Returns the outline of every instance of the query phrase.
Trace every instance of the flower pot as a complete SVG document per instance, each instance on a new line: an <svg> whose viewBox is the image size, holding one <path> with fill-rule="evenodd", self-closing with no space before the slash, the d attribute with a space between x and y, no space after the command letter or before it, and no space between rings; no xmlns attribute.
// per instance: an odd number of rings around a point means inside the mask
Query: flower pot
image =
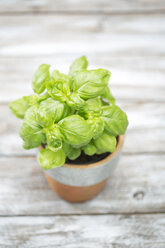
<svg viewBox="0 0 165 248"><path fill-rule="evenodd" d="M68 201L73 202L81 202L86 201L92 198L98 194L103 188L110 175L111 175L115 168L119 159L123 142L124 140L124 135L119 136L117 147L115 151L102 160L97 162L86 165L79 165L65 164L62 166L51 169L44 171L47 180L50 186L59 196Z"/></svg>

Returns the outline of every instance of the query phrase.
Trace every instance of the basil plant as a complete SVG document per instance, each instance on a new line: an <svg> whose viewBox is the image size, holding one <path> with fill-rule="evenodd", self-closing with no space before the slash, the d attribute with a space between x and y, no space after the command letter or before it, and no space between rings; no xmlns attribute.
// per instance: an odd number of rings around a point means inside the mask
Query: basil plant
<svg viewBox="0 0 165 248"><path fill-rule="evenodd" d="M82 151L86 154L90 156L107 152L115 152L117 140L116 137L125 133L128 123L126 114L117 106L108 86L108 83L111 73L105 69L87 70L88 62L84 55L74 61L70 67L68 75L62 73L57 70L53 70L50 74L50 66L46 64L42 64L34 74L32 81L32 86L34 94L28 96L24 96L16 101L11 102L9 106L14 115L19 118L23 119L23 123L20 130L20 135L23 141L23 148L28 149L35 148L43 145L43 149L41 149L38 155L38 160L42 168L46 170L65 164L66 158L73 160L79 157Z"/></svg>

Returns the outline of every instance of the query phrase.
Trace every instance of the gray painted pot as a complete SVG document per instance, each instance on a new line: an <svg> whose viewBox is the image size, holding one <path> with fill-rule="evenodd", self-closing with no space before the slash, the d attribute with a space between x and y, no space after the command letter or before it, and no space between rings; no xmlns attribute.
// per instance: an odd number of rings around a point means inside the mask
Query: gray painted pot
<svg viewBox="0 0 165 248"><path fill-rule="evenodd" d="M118 162L120 156L124 138L123 134L119 138L118 145L117 143L116 151L104 159L98 162L87 165L80 165L64 164L63 166L54 168L45 171L51 178L60 183L71 186L90 186L99 183L104 180L108 178L111 175L115 168Z"/></svg>

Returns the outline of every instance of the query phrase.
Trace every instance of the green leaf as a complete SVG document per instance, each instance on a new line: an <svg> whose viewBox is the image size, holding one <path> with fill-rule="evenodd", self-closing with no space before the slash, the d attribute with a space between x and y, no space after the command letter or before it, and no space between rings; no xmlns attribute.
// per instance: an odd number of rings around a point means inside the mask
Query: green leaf
<svg viewBox="0 0 165 248"><path fill-rule="evenodd" d="M13 101L9 104L9 107L13 114L18 118L23 119L26 111L27 111L27 109L33 105L34 105L39 102L40 102L45 99L49 97L51 97L47 94L40 96L33 94L34 95L24 96L21 98L17 100Z"/></svg>
<svg viewBox="0 0 165 248"><path fill-rule="evenodd" d="M72 148L72 151L67 155L70 160L74 160L79 157L81 153L81 149L80 148L76 149L77 148Z"/></svg>
<svg viewBox="0 0 165 248"><path fill-rule="evenodd" d="M37 103L39 103L51 97L50 96L46 91L46 93L42 95L38 95Z"/></svg>
<svg viewBox="0 0 165 248"><path fill-rule="evenodd" d="M45 128L44 131L46 135L46 138L47 148L55 152L56 151L62 148L62 142L61 135L58 129L59 128L54 125L52 128Z"/></svg>
<svg viewBox="0 0 165 248"><path fill-rule="evenodd" d="M74 148L70 145L64 142L62 144L62 148L66 156L68 156L69 152L70 154L71 152L73 149Z"/></svg>
<svg viewBox="0 0 165 248"><path fill-rule="evenodd" d="M105 88L101 95L104 99L108 100L111 104L115 104L115 99L111 93L111 92L108 86L106 87Z"/></svg>
<svg viewBox="0 0 165 248"><path fill-rule="evenodd" d="M91 115L93 119L93 116L100 116L102 111L101 107L102 107L101 99L98 97L96 98L88 99L89 100L85 101L85 104L82 109L80 109L78 113L82 116L87 119L91 117Z"/></svg>
<svg viewBox="0 0 165 248"><path fill-rule="evenodd" d="M20 136L23 140L24 142L23 146L25 149L29 149L37 147L39 147L41 143L45 140L45 136L42 131L42 128L38 123L36 119L37 109L38 106L36 105L34 105L27 110L25 115L25 119L21 127L20 132Z"/></svg>
<svg viewBox="0 0 165 248"><path fill-rule="evenodd" d="M30 123L24 122L21 127L20 131L20 135L21 137L24 141L23 145L24 149L31 149L37 147L39 147L43 141L45 139L43 134L40 128L32 125Z"/></svg>
<svg viewBox="0 0 165 248"><path fill-rule="evenodd" d="M109 106L109 102L101 98L102 107L103 106Z"/></svg>
<svg viewBox="0 0 165 248"><path fill-rule="evenodd" d="M85 153L86 154L90 156L94 155L97 151L97 149L91 140L87 145L82 148Z"/></svg>
<svg viewBox="0 0 165 248"><path fill-rule="evenodd" d="M68 96L70 95L70 91L69 86L66 82L58 81L50 81L48 82L47 82L46 86L48 94L55 99L64 102L68 100Z"/></svg>
<svg viewBox="0 0 165 248"><path fill-rule="evenodd" d="M113 152L115 151L116 147L116 137L114 136L112 136L105 132L103 132L97 139L93 140L93 142L96 147L98 151L98 153Z"/></svg>
<svg viewBox="0 0 165 248"><path fill-rule="evenodd" d="M98 70L93 70L78 72L75 76L73 84L73 91L78 93L80 97L81 97L84 99L94 98L98 96L103 92L105 87L108 85L108 81L110 77L110 72L106 70L102 69L96 69Z"/></svg>
<svg viewBox="0 0 165 248"><path fill-rule="evenodd" d="M78 147L77 149L72 147L72 146L64 142L63 141L63 145L62 148L66 156L71 160L73 160L80 156L81 151Z"/></svg>
<svg viewBox="0 0 165 248"><path fill-rule="evenodd" d="M64 74L59 72L58 70L54 70L52 73L52 80L48 81L46 85L47 90L50 96L52 96L54 99L59 100L64 102L67 101L68 97L70 94L70 89L69 84L70 86L70 80L68 76Z"/></svg>
<svg viewBox="0 0 165 248"><path fill-rule="evenodd" d="M78 148L88 143L91 139L93 135L93 129L89 123L81 117L77 115L72 115L65 118L58 123L64 142L65 142L73 146Z"/></svg>
<svg viewBox="0 0 165 248"><path fill-rule="evenodd" d="M26 111L29 107L29 106L22 98L11 102L9 105L9 107L13 114L18 118L23 119L24 117L24 115Z"/></svg>
<svg viewBox="0 0 165 248"><path fill-rule="evenodd" d="M91 117L88 121L93 128L93 139L96 139L97 138L103 133L104 129L104 120L103 122L102 118L98 117L93 117L93 118Z"/></svg>
<svg viewBox="0 0 165 248"><path fill-rule="evenodd" d="M99 97L95 97L97 98L89 99L86 101L86 106L84 108L85 111L88 112L95 114L100 114L101 112L101 105L102 107L101 101Z"/></svg>
<svg viewBox="0 0 165 248"><path fill-rule="evenodd" d="M28 96L23 96L22 98L24 102L27 102L25 103L29 105L29 107L37 103L39 98L38 95L33 94Z"/></svg>
<svg viewBox="0 0 165 248"><path fill-rule="evenodd" d="M68 104L59 101L52 98L49 98L44 101L41 102L38 108L37 115L37 120L40 125L44 127L46 127L51 126L54 122L56 123L60 121L63 118L70 114L70 108L66 105Z"/></svg>
<svg viewBox="0 0 165 248"><path fill-rule="evenodd" d="M46 86L46 82L49 80L50 76L49 71L50 65L45 64L41 64L43 65L40 65L38 69L34 74L32 81L32 87L35 93L39 94L43 92L44 91Z"/></svg>
<svg viewBox="0 0 165 248"><path fill-rule="evenodd" d="M72 109L77 110L83 109L84 105L85 107L85 102L78 94L74 93L72 93L68 98L67 103Z"/></svg>
<svg viewBox="0 0 165 248"><path fill-rule="evenodd" d="M53 70L51 75L49 71L50 66L46 64L42 64L34 74L32 82L32 88L36 94L25 96L15 101L11 102L9 106L14 115L20 118L25 119L20 130L20 135L24 142L23 146L26 149L37 147L43 143L46 148L39 154L43 168L52 168L52 166L60 166L61 163L58 154L63 153L63 164L66 156L71 159L75 159L80 155L82 150L89 156L106 152L114 152L116 145L116 136L124 134L128 125L127 115L115 104L115 100L108 86L108 82L111 74L107 69L87 70L88 62L84 55L74 61L70 67L69 75L62 73L57 70Z"/></svg>
<svg viewBox="0 0 165 248"><path fill-rule="evenodd" d="M58 82L62 82L64 84L68 85L69 87L70 83L70 79L66 74L62 73L61 73L57 70L53 70L52 73L52 77L53 81Z"/></svg>
<svg viewBox="0 0 165 248"><path fill-rule="evenodd" d="M29 107L37 102L38 97L35 95L28 95L30 96L25 96L20 99L13 101L9 104L9 107L13 114L18 118L23 119L25 114L25 113Z"/></svg>
<svg viewBox="0 0 165 248"><path fill-rule="evenodd" d="M38 161L41 166L44 170L46 170L61 166L65 163L65 158L66 158L64 153L62 149L55 152L52 151L48 149L44 149L40 151L38 155Z"/></svg>
<svg viewBox="0 0 165 248"><path fill-rule="evenodd" d="M128 121L126 113L121 110L118 106L114 105L110 106L103 106L102 109L102 117L104 121L105 129L108 133L115 136L119 135L124 134L126 130L128 125Z"/></svg>
<svg viewBox="0 0 165 248"><path fill-rule="evenodd" d="M69 76L71 77L75 75L75 73L83 70L87 69L88 63L86 56L83 56L77 59L71 64L69 72Z"/></svg>

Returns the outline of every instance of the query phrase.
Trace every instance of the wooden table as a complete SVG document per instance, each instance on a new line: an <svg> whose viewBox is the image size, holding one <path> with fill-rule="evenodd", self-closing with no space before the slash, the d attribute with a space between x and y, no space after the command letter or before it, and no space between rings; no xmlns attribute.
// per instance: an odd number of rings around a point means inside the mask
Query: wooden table
<svg viewBox="0 0 165 248"><path fill-rule="evenodd" d="M32 248L46 247L65 248L165 248L165 89L165 5L163 0L124 1L102 0L91 1L87 0L67 1L40 0L28 1L15 0L11 1L0 1L0 145L0 247L5 248L11 247ZM82 54L86 54L90 63L90 68L105 67L113 73L110 82L113 93L117 99L117 104L123 108L128 114L130 124L126 137L122 158L118 167L101 194L91 201L80 204L73 204L63 201L51 191L36 160L36 150L23 151L21 140L18 135L21 121L13 117L8 107L8 103L12 100L31 93L31 77L37 66L43 63L48 63L61 70L66 71L71 61Z"/></svg>

